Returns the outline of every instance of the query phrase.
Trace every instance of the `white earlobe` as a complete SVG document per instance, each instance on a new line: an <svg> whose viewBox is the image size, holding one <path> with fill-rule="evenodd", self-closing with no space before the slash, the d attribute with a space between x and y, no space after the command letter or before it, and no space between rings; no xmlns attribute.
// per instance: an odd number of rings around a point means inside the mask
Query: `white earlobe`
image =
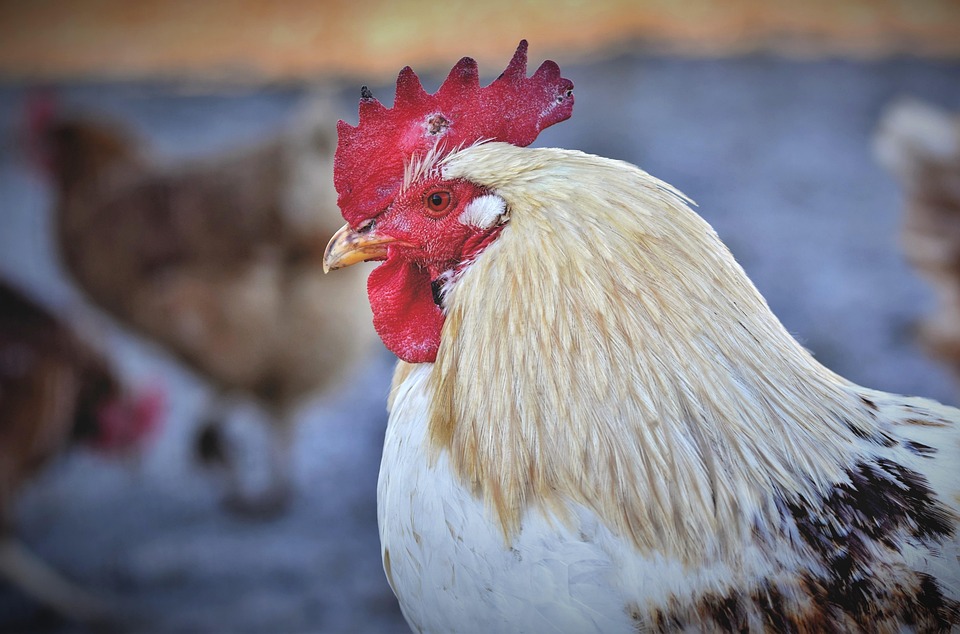
<svg viewBox="0 0 960 634"><path fill-rule="evenodd" d="M469 203L461 214L459 219L462 224L471 225L483 229L491 228L497 224L506 211L506 204L503 198L491 194L476 198Z"/></svg>

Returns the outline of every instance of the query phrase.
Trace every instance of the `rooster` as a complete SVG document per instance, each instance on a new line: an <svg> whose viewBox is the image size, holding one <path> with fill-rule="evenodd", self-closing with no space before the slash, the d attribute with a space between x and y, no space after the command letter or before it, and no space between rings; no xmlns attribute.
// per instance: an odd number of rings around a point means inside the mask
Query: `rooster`
<svg viewBox="0 0 960 634"><path fill-rule="evenodd" d="M337 279L323 276L321 261L324 241L339 224L333 190L319 175L333 170L332 105L326 97L315 98L281 133L254 145L188 161L168 162L152 156L148 147L115 121L62 116L41 95L30 105L30 119L35 159L51 173L56 191L56 228L62 259L69 273L93 302L134 330L162 344L212 385L217 393L198 435L199 456L224 461L229 479L226 499L232 509L256 515L271 515L285 508L291 493L290 452L296 409L308 397L339 385L355 361L371 350L375 332L354 325L369 322L369 309L362 292L363 274ZM227 411L237 395L251 397L264 409L269 426L266 481L262 485L245 478L237 444L225 443Z"/></svg>
<svg viewBox="0 0 960 634"><path fill-rule="evenodd" d="M875 139L875 151L879 160L898 178L904 190L906 204L902 240L903 249L909 261L934 286L939 302L938 311L921 322L919 337L925 348L942 361L949 364L956 377L960 378L960 221L960 117L927 104L912 100L902 100L891 105L883 115Z"/></svg>
<svg viewBox="0 0 960 634"><path fill-rule="evenodd" d="M105 604L67 581L24 548L14 536L14 505L17 495L29 478L72 444L83 443L109 454L125 454L142 447L155 431L162 414L163 394L156 389L134 396L128 394L103 357L81 341L69 328L40 306L11 286L0 281L0 575L63 615L79 621L95 620L107 617Z"/></svg>
<svg viewBox="0 0 960 634"><path fill-rule="evenodd" d="M947 631L960 624L960 433L960 412L925 399L892 395L855 385L822 366L790 336L718 237L678 190L629 164L570 150L527 147L542 129L572 115L572 85L549 60L527 78L524 41L501 76L481 89L475 61L464 57L432 96L408 67L401 71L392 109L362 89L358 126L340 122L334 179L346 224L329 242L324 262L330 270L365 261L383 261L368 278L368 294L380 338L399 358L388 403L389 417L378 487L378 516L385 573L411 628L420 632L847 631Z"/></svg>

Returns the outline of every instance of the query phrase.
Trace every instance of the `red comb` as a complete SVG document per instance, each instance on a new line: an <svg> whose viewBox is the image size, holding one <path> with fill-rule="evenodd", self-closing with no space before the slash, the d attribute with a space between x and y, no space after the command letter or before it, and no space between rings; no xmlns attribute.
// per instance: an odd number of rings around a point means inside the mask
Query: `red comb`
<svg viewBox="0 0 960 634"><path fill-rule="evenodd" d="M417 76L410 67L405 67L398 76L394 107L386 108L364 87L361 92L358 127L340 120L337 127L339 139L335 157L334 182L339 195L338 202L345 219L353 226L382 212L402 186L405 160L424 154L438 144L447 151L482 140L504 141L521 147L532 143L542 129L571 117L574 102L571 81L560 77L559 67L553 61L545 61L531 77L527 78L527 41L523 40L503 73L487 87L480 87L476 60L466 57L458 62L435 94L426 94Z"/></svg>

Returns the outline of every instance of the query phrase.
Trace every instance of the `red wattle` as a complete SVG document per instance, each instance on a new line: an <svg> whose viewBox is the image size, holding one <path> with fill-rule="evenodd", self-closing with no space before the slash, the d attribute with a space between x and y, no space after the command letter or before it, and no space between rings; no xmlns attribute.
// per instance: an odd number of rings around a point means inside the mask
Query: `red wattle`
<svg viewBox="0 0 960 634"><path fill-rule="evenodd" d="M386 347L404 361L411 363L435 362L445 316L433 300L430 275L426 269L397 257L391 257L373 270L368 279L368 295L372 309L374 326Z"/></svg>

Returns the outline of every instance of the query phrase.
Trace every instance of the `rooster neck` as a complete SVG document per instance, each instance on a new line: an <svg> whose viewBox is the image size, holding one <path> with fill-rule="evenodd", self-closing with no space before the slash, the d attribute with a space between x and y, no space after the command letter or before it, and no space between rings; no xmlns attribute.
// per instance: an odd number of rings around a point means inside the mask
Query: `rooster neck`
<svg viewBox="0 0 960 634"><path fill-rule="evenodd" d="M687 559L703 556L705 548L731 548L759 525L776 530L782 498L814 500L830 483L842 480L859 430L870 425L870 413L852 385L822 367L790 337L712 229L688 208L678 192L628 164L561 150L532 150L492 144L465 150L448 162L445 170L490 188L507 201L512 219L499 238L463 274L447 298L447 317L431 379L430 437L435 450L449 452L453 469L499 517L506 539L517 532L525 509L538 504L561 516L570 501L591 508L644 551L655 549ZM698 536L717 535L711 546Z"/></svg>

